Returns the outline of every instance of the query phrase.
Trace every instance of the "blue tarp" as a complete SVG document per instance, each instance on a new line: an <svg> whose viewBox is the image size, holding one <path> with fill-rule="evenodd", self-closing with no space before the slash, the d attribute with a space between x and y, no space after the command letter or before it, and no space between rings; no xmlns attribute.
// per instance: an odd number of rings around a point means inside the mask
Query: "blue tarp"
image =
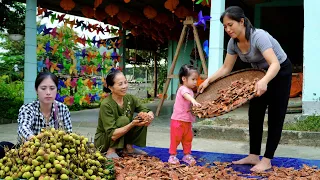
<svg viewBox="0 0 320 180"><path fill-rule="evenodd" d="M225 162L230 162L241 159L247 155L218 153L212 152L192 151L192 155L197 159L202 161L204 161L196 164L199 165L203 165L207 163L211 163L211 164L216 161ZM281 167L288 167L286 168L292 167L296 169L299 169L305 164L309 166L315 166L320 167L320 160L312 160L296 158L279 157L275 157L272 161L272 165L274 166ZM147 147L145 148L140 148L147 152L150 156L154 156L159 158L160 159L165 162L167 161L169 156L168 149L166 148ZM250 174L250 168L253 166L249 165L231 165L232 168L236 171L240 172L244 174ZM180 159L182 159L183 153L181 150L178 150L178 155L176 156Z"/></svg>

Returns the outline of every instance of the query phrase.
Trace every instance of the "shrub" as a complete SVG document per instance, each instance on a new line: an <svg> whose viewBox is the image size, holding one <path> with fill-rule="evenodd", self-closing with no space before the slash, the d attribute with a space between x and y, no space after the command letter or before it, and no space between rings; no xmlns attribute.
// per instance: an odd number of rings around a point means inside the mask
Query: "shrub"
<svg viewBox="0 0 320 180"><path fill-rule="evenodd" d="M0 115L1 113L0 120L0 124L5 123L9 123L16 122L18 114L19 109L23 103L23 82L19 81L8 83L8 76L3 76L1 77L0 78L0 103L1 101L0 110Z"/></svg>

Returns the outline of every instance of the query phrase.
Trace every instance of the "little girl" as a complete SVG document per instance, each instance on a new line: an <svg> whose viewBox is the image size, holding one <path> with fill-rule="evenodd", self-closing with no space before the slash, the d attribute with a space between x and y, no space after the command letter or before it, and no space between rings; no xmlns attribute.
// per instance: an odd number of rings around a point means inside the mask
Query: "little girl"
<svg viewBox="0 0 320 180"><path fill-rule="evenodd" d="M170 155L168 162L174 164L179 164L179 160L176 156L177 152L177 147L181 142L183 147L184 156L182 160L188 164L193 166L196 162L195 159L191 155L191 149L193 136L192 129L192 122L195 122L195 116L192 115L190 110L191 102L193 106L200 106L200 104L193 98L194 94L192 89L196 87L199 74L196 68L190 65L184 65L180 68L179 75L179 80L181 85L177 92L174 106L173 113L171 117L170 132L170 147L169 151Z"/></svg>

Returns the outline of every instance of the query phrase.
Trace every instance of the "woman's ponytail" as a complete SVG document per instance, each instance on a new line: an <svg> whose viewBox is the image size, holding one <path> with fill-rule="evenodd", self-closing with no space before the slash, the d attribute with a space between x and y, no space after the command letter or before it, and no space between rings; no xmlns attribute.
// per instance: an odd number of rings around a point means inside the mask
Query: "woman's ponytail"
<svg viewBox="0 0 320 180"><path fill-rule="evenodd" d="M250 20L246 17L244 17L244 25L246 28L245 37L248 41L250 39L251 31L251 30L254 31L255 29L255 27L251 24Z"/></svg>

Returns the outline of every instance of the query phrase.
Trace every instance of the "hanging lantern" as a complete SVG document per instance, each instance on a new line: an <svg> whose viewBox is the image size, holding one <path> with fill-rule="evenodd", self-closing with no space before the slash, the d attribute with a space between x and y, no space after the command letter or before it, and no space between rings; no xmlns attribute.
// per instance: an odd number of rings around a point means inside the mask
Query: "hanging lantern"
<svg viewBox="0 0 320 180"><path fill-rule="evenodd" d="M95 0L94 3L94 9L95 11L97 7L101 4L103 0Z"/></svg>
<svg viewBox="0 0 320 180"><path fill-rule="evenodd" d="M100 10L96 10L95 15L94 16L97 20L102 21L105 19L106 19L107 15L104 11Z"/></svg>
<svg viewBox="0 0 320 180"><path fill-rule="evenodd" d="M117 18L113 18L109 17L107 20L108 24L116 26L118 25L118 19Z"/></svg>
<svg viewBox="0 0 320 180"><path fill-rule="evenodd" d="M183 19L190 14L188 9L183 6L179 6L175 11L174 13L179 19Z"/></svg>
<svg viewBox="0 0 320 180"><path fill-rule="evenodd" d="M118 6L113 4L109 4L109 5L105 7L105 12L112 17L116 15L119 11L119 7Z"/></svg>
<svg viewBox="0 0 320 180"><path fill-rule="evenodd" d="M168 20L168 16L167 15L163 13L159 13L155 18L155 21L159 23L159 24L163 24L164 23Z"/></svg>
<svg viewBox="0 0 320 180"><path fill-rule="evenodd" d="M82 8L81 11L85 17L90 18L94 17L94 10L90 7L88 6L86 6Z"/></svg>
<svg viewBox="0 0 320 180"><path fill-rule="evenodd" d="M75 6L75 2L74 4L73 0L61 0L60 5L65 11L69 11L73 9Z"/></svg>
<svg viewBox="0 0 320 180"><path fill-rule="evenodd" d="M132 0L124 0L125 3L128 3Z"/></svg>
<svg viewBox="0 0 320 180"><path fill-rule="evenodd" d="M174 13L175 10L179 3L179 0L167 0L164 5L166 9L167 9L173 13Z"/></svg>
<svg viewBox="0 0 320 180"><path fill-rule="evenodd" d="M153 8L150 6L146 6L143 11L145 16L149 19L152 19L156 17L157 15L157 11Z"/></svg>
<svg viewBox="0 0 320 180"><path fill-rule="evenodd" d="M132 14L130 17L130 22L134 25L136 26L140 24L143 20L144 19L140 16L136 14Z"/></svg>
<svg viewBox="0 0 320 180"><path fill-rule="evenodd" d="M121 11L117 14L117 18L121 21L119 22L123 23L127 22L130 18L130 14L127 12L125 11Z"/></svg>

